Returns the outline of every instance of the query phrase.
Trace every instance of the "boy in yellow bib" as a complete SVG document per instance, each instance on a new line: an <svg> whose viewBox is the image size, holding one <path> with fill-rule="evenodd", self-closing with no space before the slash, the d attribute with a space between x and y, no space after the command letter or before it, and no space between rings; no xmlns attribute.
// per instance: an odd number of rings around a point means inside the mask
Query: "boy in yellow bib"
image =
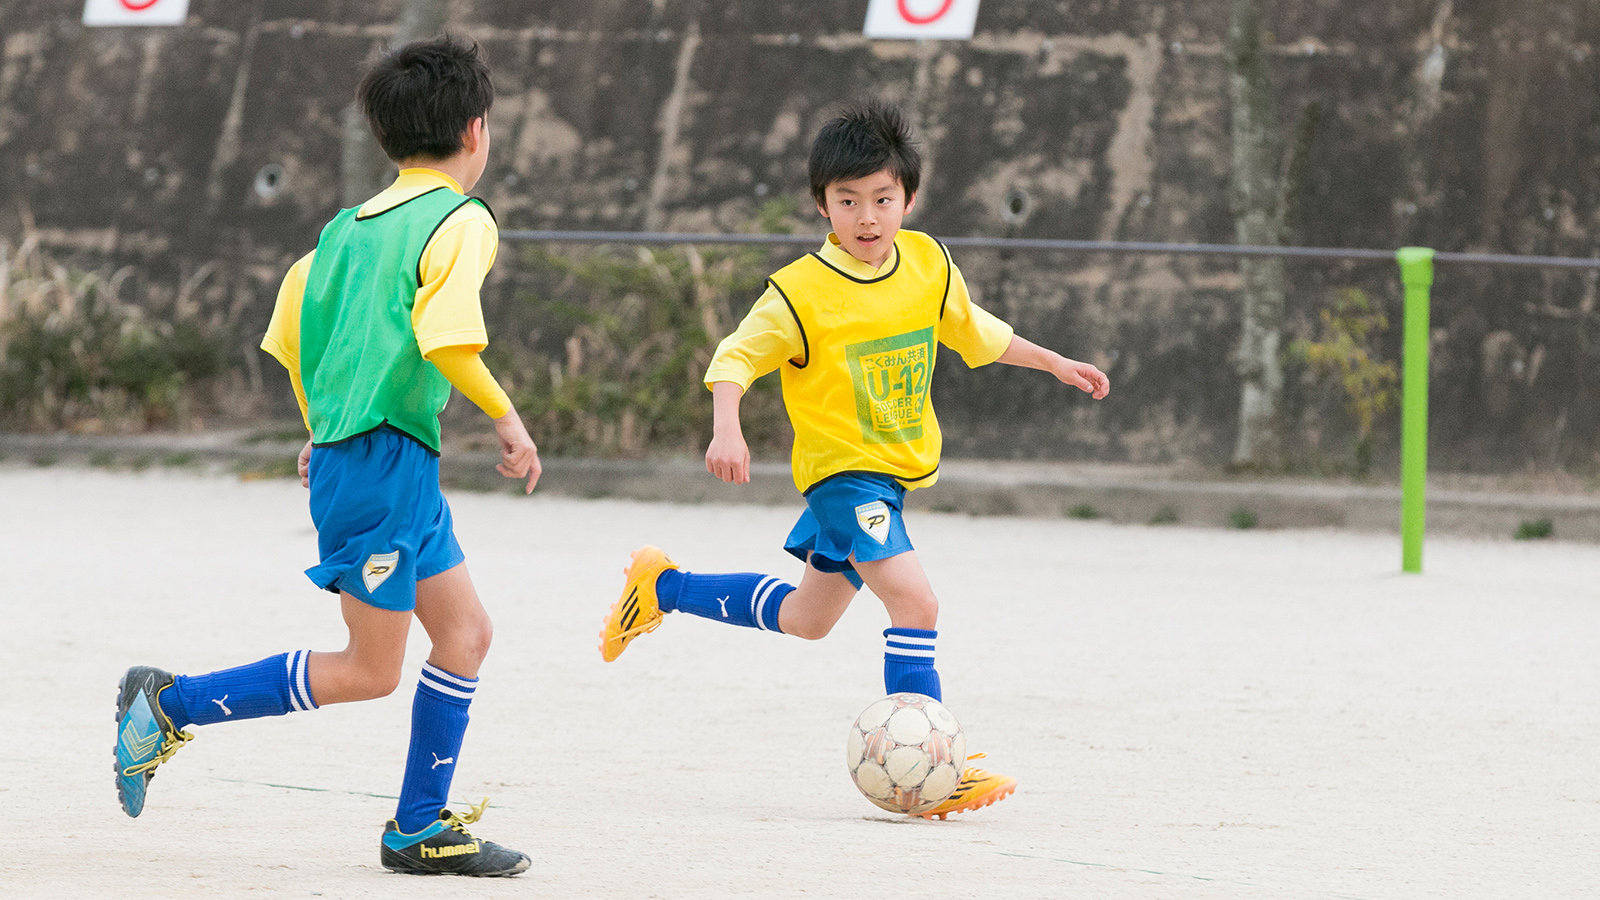
<svg viewBox="0 0 1600 900"><path fill-rule="evenodd" d="M669 610L815 640L829 633L864 583L884 603L892 626L885 630L885 692L908 691L943 698L934 660L938 603L906 532L902 514L905 492L936 482L942 437L929 394L937 343L954 349L970 367L996 362L1043 370L1100 400L1110 391L1107 376L1092 364L1070 360L1015 335L1007 324L975 305L945 247L927 234L900 230L901 220L915 205L921 162L899 110L881 103L851 109L822 128L808 160L811 188L819 213L829 219L833 231L820 249L779 270L736 331L721 342L704 378L714 397L714 433L706 455L707 471L728 483L748 483L750 456L739 422L740 399L753 380L778 368L794 434L791 470L807 505L784 547L807 565L798 587L755 573L709 575L683 572L655 546L634 553L623 592L608 614L601 635L601 656L614 661L636 636L654 630ZM1016 780L968 766L953 796L922 816L933 818L987 806L1013 792Z"/></svg>

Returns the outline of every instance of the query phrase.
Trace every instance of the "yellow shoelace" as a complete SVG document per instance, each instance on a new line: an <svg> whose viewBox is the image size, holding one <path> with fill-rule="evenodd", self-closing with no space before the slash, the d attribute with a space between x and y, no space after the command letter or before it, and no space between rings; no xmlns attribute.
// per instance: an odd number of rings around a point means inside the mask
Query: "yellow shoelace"
<svg viewBox="0 0 1600 900"><path fill-rule="evenodd" d="M979 768L970 766L965 766L962 772L962 776L958 785L958 789L963 784L980 780L988 777L988 773ZM986 753L980 751L979 753L971 754L966 758L967 762L978 759L986 758Z"/></svg>
<svg viewBox="0 0 1600 900"><path fill-rule="evenodd" d="M650 622L619 633L619 634L609 639L615 641L625 641L630 638L639 634L651 632L660 626L664 620L664 616L659 616Z"/></svg>
<svg viewBox="0 0 1600 900"><path fill-rule="evenodd" d="M194 739L194 735L186 731L177 731L164 740L157 754L150 760L127 767L123 771L124 776L132 776L139 773L150 771L171 758L181 746Z"/></svg>
<svg viewBox="0 0 1600 900"><path fill-rule="evenodd" d="M489 799L486 795L479 804L472 805L469 812L462 814L451 811L448 817L444 820L447 826L470 836L465 826L477 822L489 804Z"/></svg>

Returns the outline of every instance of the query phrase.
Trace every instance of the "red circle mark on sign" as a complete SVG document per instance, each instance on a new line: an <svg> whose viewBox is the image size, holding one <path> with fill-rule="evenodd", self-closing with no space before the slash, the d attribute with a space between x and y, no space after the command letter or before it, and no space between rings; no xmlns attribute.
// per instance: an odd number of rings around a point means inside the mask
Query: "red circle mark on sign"
<svg viewBox="0 0 1600 900"><path fill-rule="evenodd" d="M156 4L160 0L120 0L122 6L126 9L133 12L139 12L147 9Z"/></svg>
<svg viewBox="0 0 1600 900"><path fill-rule="evenodd" d="M897 0L898 11L903 19L911 25L925 25L933 23L945 15L954 4L954 0L943 0L938 9L929 15L919 15L913 12L910 8L909 0ZM126 4L130 0L122 0Z"/></svg>

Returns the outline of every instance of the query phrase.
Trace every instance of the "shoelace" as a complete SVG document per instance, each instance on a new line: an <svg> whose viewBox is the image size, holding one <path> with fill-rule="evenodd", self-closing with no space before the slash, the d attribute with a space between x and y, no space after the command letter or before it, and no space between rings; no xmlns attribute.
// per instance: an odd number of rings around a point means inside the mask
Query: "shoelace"
<svg viewBox="0 0 1600 900"><path fill-rule="evenodd" d="M988 777L988 773L980 768L969 766L963 768L962 776L958 785L968 783L971 781L981 780ZM969 755L965 760L969 762L973 760L986 758L986 753L981 752Z"/></svg>
<svg viewBox="0 0 1600 900"><path fill-rule="evenodd" d="M611 639L620 642L624 642L639 634L651 632L660 626L664 620L664 616L659 616L647 624L636 626L620 633Z"/></svg>
<svg viewBox="0 0 1600 900"><path fill-rule="evenodd" d="M469 836L472 836L465 826L472 824L479 820L489 804L489 799L486 795L480 803L471 806L470 811L462 815L452 811L444 821L447 826Z"/></svg>
<svg viewBox="0 0 1600 900"><path fill-rule="evenodd" d="M123 771L123 776L129 776L153 770L162 763L168 760L185 744L194 739L194 735L186 731L175 731L164 739L160 748L156 755L150 760L127 767Z"/></svg>

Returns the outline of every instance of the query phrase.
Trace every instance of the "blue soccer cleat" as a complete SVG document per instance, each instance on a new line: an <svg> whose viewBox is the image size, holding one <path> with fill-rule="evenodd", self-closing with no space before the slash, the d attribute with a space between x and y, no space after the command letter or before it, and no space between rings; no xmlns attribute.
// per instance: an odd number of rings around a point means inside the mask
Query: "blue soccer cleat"
<svg viewBox="0 0 1600 900"><path fill-rule="evenodd" d="M137 817L142 812L148 783L156 767L167 760L184 744L193 739L192 733L178 730L160 707L158 697L160 691L173 684L174 678L169 672L147 666L136 666L129 669L120 681L116 715L118 730L114 752L117 790L121 806L130 817Z"/></svg>

